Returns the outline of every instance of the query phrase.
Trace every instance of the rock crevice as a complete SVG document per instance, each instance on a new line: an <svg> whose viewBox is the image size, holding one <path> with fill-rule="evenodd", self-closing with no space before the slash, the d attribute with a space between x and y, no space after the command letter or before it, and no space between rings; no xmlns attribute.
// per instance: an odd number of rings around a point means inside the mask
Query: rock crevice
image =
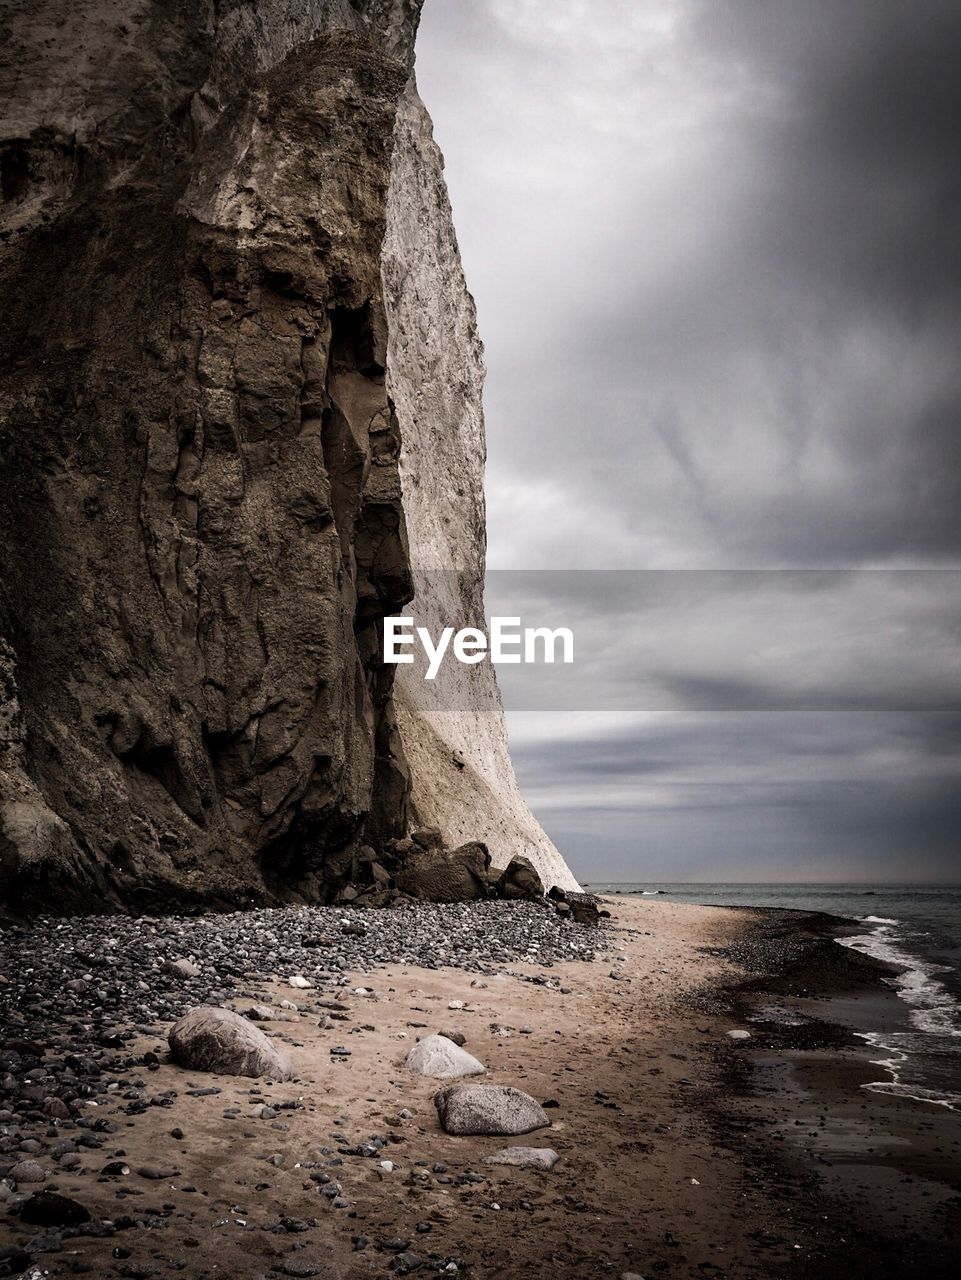
<svg viewBox="0 0 961 1280"><path fill-rule="evenodd" d="M463 578L462 611L482 600L483 536L480 352L443 195L444 263L421 283L416 226L429 236L411 182L432 202L443 187L439 154L411 147L412 121L426 128L411 72L418 0L245 0L185 7L144 0L99 0L78 6L47 0L8 20L0 144L2 186L0 448L4 500L0 506L0 890L15 909L241 905L270 899L328 900L343 883L360 847L401 840L415 820L437 822L449 843L484 839L500 866L527 852L549 885L571 877L516 795L494 684L477 695L491 726L471 769L491 793L459 826L432 799L445 784L426 744L440 733L415 689L396 699L393 667L382 663L380 622L427 588L419 567L439 557ZM438 538L415 491L458 512L455 542ZM411 317L440 305L458 316L457 329L414 332ZM469 725L452 726L443 743L471 755ZM469 371L467 400L448 387L459 360ZM465 474L457 497L441 479L454 465ZM440 399L415 408L426 380ZM438 354L433 374L424 367L425 343ZM421 297L423 282L444 297Z"/></svg>

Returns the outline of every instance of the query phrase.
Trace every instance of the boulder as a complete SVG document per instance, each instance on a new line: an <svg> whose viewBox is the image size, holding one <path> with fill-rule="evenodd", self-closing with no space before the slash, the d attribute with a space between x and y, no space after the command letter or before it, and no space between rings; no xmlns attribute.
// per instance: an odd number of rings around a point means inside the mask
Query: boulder
<svg viewBox="0 0 961 1280"><path fill-rule="evenodd" d="M489 876L490 856L486 846L480 842L469 842L451 851L436 843L424 844L418 838L422 833L416 832L412 849L405 856L394 877L398 889L414 897L437 903L455 903L482 900L490 895Z"/></svg>
<svg viewBox="0 0 961 1280"><path fill-rule="evenodd" d="M522 1091L510 1086L471 1083L451 1086L440 1091L433 1098L442 1127L447 1133L455 1135L494 1135L515 1136L549 1126L550 1121L546 1113L536 1100Z"/></svg>
<svg viewBox="0 0 961 1280"><path fill-rule="evenodd" d="M560 1158L557 1152L552 1149L521 1146L503 1148L484 1159L486 1164L502 1165L546 1171L551 1171Z"/></svg>
<svg viewBox="0 0 961 1280"><path fill-rule="evenodd" d="M545 895L545 889L537 871L529 859L518 854L511 861L495 882L495 892L498 897L509 899L540 899Z"/></svg>
<svg viewBox="0 0 961 1280"><path fill-rule="evenodd" d="M408 1053L405 1063L407 1070L420 1075L437 1078L456 1078L484 1074L486 1070L482 1063L451 1040L442 1035L432 1034L419 1041Z"/></svg>
<svg viewBox="0 0 961 1280"><path fill-rule="evenodd" d="M277 1080L290 1080L295 1074L292 1061L286 1052L273 1044L256 1026L233 1011L211 1007L200 1007L189 1011L172 1026L168 1036L172 1057L179 1065L195 1070L231 1075L254 1077L267 1076Z"/></svg>
<svg viewBox="0 0 961 1280"><path fill-rule="evenodd" d="M599 924L600 913L597 905L592 899L581 899L571 898L570 903L571 913L575 922L582 925L595 925Z"/></svg>
<svg viewBox="0 0 961 1280"><path fill-rule="evenodd" d="M47 1176L46 1170L37 1161L31 1160L26 1160L16 1163L9 1171L9 1176L13 1178L17 1185L44 1181Z"/></svg>

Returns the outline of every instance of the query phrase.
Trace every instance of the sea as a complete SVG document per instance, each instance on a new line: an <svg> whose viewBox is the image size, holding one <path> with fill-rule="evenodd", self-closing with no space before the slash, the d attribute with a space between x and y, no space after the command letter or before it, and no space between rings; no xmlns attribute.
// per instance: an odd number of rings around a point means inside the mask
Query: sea
<svg viewBox="0 0 961 1280"><path fill-rule="evenodd" d="M871 1052L870 1060L879 1068L878 1079L864 1086L873 1092L890 1093L961 1111L961 886L843 884L651 883L590 883L589 891L610 894L622 893L695 904L770 907L822 912L858 922L864 929L838 942L895 966L888 982L903 1002L906 1016L903 1028L859 1032Z"/></svg>

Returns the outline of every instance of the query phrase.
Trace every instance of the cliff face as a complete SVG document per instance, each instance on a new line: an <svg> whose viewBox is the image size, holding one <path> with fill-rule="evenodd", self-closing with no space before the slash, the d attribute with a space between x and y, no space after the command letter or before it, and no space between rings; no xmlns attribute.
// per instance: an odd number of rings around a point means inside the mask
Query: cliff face
<svg viewBox="0 0 961 1280"><path fill-rule="evenodd" d="M465 618L480 605L483 559L481 360L443 191L441 164L410 77L419 0L183 3L46 0L6 20L0 150L5 235L0 248L2 375L0 558L0 884L14 905L233 904L273 897L320 898L348 872L357 847L403 835L413 821L436 820L449 837L490 839L497 863L530 849L553 881L570 876L516 796L493 679L476 682L477 734L461 723L439 725L414 683L395 699L394 668L380 662L380 620L411 600L425 565L456 566L457 608ZM455 795L445 786L445 766L462 784ZM469 771L449 761L467 747Z"/></svg>
<svg viewBox="0 0 961 1280"><path fill-rule="evenodd" d="M383 271L388 327L388 384L404 438L400 467L415 592L413 615L436 636L445 625L483 627L486 536L484 489L485 446L482 395L485 368L473 302L464 280L443 172L443 159L432 137L431 121L410 80L397 110ZM412 808L419 823L440 828L452 846L474 838L486 842L498 867L519 853L533 862L545 884L577 890L577 882L520 795L509 756L504 717L493 669L485 664L449 667L442 682L427 683L415 667L398 666L395 702L413 785Z"/></svg>

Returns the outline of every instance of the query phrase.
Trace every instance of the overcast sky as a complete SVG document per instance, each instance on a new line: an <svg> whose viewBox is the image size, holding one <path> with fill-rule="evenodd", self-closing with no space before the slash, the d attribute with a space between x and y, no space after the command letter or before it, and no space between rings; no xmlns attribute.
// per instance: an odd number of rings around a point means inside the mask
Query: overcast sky
<svg viewBox="0 0 961 1280"><path fill-rule="evenodd" d="M573 570L885 569L884 573L752 575L699 574L657 591L658 608L625 606L622 585L645 575L562 575L555 607L568 609L573 582L600 619L596 702L578 714L531 710L517 681L505 685L515 763L532 807L585 879L961 879L961 578L941 571L961 566L961 12L958 0L427 0L419 42L417 76L443 150L464 263L487 350L488 499L491 568Z"/></svg>

